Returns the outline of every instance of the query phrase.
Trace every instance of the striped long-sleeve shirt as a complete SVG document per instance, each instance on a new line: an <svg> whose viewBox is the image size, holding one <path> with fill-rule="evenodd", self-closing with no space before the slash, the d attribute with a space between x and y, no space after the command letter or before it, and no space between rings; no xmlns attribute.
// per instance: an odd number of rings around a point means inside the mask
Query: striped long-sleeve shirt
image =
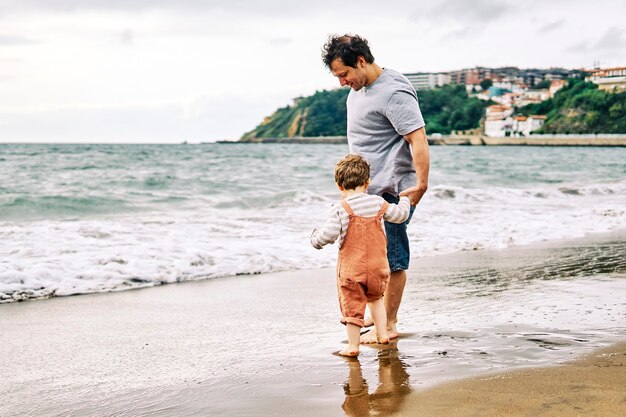
<svg viewBox="0 0 626 417"><path fill-rule="evenodd" d="M312 234L310 239L313 247L320 249L325 245L333 243L339 238L339 247L341 247L346 234L349 222L349 215L339 202L332 205L325 226L320 230L315 229ZM362 193L358 193L346 198L346 201L357 216L366 217L371 217L376 215L385 202L383 198L379 196ZM409 217L410 211L410 202L408 197L401 197L398 204L394 204L390 203L388 209L383 215L383 219L392 223L403 223Z"/></svg>

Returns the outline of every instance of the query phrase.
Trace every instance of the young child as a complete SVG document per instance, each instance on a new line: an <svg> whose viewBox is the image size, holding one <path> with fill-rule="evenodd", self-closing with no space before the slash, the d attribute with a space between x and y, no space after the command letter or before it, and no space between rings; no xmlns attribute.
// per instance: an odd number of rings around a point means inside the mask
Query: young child
<svg viewBox="0 0 626 417"><path fill-rule="evenodd" d="M410 211L409 197L401 197L397 205L386 202L382 197L366 194L370 176L370 168L365 159L357 155L347 155L335 166L335 181L343 197L338 204L333 204L324 228L320 231L314 230L311 236L311 243L317 250L339 239L339 255L337 269L337 282L340 306L342 317L341 322L346 325L348 336L348 347L338 353L344 356L355 356L359 355L360 330L364 324L365 307L368 305L373 319L378 343L389 343L386 326L387 322L386 312L382 297L388 283L390 272L387 256L387 241L381 219L395 223L402 223L408 218Z"/></svg>

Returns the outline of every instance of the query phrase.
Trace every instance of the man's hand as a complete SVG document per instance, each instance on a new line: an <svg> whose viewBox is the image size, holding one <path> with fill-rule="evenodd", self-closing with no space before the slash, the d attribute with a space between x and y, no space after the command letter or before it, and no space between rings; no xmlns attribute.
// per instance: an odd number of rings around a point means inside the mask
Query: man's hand
<svg viewBox="0 0 626 417"><path fill-rule="evenodd" d="M427 190L427 185L420 186L416 186L408 188L399 193L400 197L404 196L408 197L412 206L417 205L420 200Z"/></svg>
<svg viewBox="0 0 626 417"><path fill-rule="evenodd" d="M412 132L405 136L405 140L410 143L413 162L417 177L416 186L403 190L399 196L408 196L412 206L416 206L425 193L428 187L428 180L430 163L428 142L426 137L425 128L421 128Z"/></svg>

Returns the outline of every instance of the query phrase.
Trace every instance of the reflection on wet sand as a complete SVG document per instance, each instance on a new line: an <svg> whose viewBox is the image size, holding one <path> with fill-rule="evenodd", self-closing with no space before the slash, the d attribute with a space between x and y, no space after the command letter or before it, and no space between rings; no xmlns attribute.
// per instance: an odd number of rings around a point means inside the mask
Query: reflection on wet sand
<svg viewBox="0 0 626 417"><path fill-rule="evenodd" d="M392 416L399 412L406 397L411 391L408 374L406 370L406 364L402 362L398 356L397 346L394 344L388 349L381 350L378 355L379 370L378 375L378 384L373 392L369 393L369 386L362 373L361 365L358 358L346 358L349 370L348 379L344 385L345 399L342 408L348 417L360 417L377 415Z"/></svg>

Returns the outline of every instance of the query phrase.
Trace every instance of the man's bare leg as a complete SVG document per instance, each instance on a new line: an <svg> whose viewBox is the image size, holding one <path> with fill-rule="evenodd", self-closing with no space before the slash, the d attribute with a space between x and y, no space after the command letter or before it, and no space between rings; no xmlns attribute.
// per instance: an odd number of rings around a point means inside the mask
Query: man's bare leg
<svg viewBox="0 0 626 417"><path fill-rule="evenodd" d="M391 273L390 279L386 290L384 299L387 315L387 329L389 338L394 339L398 337L398 333L396 325L397 321L397 315L402 299L407 277L406 275L406 271L400 270Z"/></svg>
<svg viewBox="0 0 626 417"><path fill-rule="evenodd" d="M374 322L374 329L370 331L374 337L370 340L360 342L364 343L376 343L387 344L389 343L389 339L386 328L387 322L385 306L382 297L377 300L372 302L368 302L368 306Z"/></svg>
<svg viewBox="0 0 626 417"><path fill-rule="evenodd" d="M404 289L406 282L406 271L400 270L391 273L390 279L384 295L384 301L387 317L387 330L389 339L394 339L398 337L397 326L396 328L397 315L402 299ZM376 332L371 330L361 335L360 339L361 343L376 343Z"/></svg>

